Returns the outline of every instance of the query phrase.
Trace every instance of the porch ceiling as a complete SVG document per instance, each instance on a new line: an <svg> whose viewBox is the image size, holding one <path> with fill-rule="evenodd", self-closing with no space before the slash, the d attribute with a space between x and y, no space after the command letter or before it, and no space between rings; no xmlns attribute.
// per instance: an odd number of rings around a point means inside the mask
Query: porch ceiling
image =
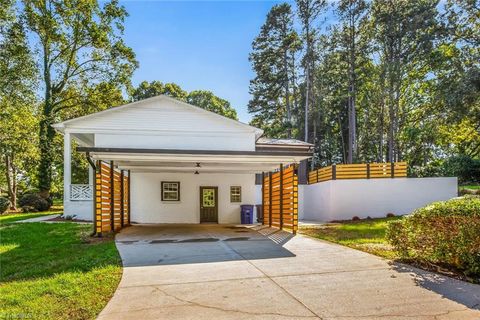
<svg viewBox="0 0 480 320"><path fill-rule="evenodd" d="M224 152L218 151L214 152L208 151L191 153L187 150L176 153L119 152L117 151L109 152L106 150L92 150L88 152L94 160L114 161L116 166L120 169L129 170L136 172L192 172L197 171L201 173L259 173L265 171L270 171L278 168L280 164L286 165L299 162L310 157L309 153L301 152L295 152L291 153L283 152ZM198 162L201 167L196 167Z"/></svg>

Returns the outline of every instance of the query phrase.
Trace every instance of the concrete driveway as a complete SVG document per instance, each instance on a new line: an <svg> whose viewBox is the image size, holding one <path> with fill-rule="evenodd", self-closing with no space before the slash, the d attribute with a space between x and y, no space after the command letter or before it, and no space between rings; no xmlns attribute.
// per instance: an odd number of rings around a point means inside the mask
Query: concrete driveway
<svg viewBox="0 0 480 320"><path fill-rule="evenodd" d="M345 319L480 319L480 287L401 265L389 265L388 261L359 251L299 235L292 237L287 233L261 227L248 228L222 225L160 225L156 226L135 226L124 229L115 239L124 264L123 278L115 294L98 319Z"/></svg>

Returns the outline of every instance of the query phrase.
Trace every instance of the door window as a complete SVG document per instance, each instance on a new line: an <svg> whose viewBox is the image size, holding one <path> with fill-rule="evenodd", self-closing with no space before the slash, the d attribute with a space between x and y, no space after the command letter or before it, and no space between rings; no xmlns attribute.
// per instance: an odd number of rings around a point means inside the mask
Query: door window
<svg viewBox="0 0 480 320"><path fill-rule="evenodd" d="M205 207L215 207L215 189L203 189L202 200L202 206Z"/></svg>

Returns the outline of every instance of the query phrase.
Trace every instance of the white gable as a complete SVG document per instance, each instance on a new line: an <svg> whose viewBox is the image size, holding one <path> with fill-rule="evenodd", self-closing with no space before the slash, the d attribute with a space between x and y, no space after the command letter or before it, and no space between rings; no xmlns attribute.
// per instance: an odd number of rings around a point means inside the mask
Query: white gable
<svg viewBox="0 0 480 320"><path fill-rule="evenodd" d="M255 150L255 140L262 134L261 130L242 123L165 96L158 96L137 102L56 124L55 128L62 131L68 131L79 138L86 139L87 135L91 136L90 140L95 147L170 149L215 150Z"/></svg>

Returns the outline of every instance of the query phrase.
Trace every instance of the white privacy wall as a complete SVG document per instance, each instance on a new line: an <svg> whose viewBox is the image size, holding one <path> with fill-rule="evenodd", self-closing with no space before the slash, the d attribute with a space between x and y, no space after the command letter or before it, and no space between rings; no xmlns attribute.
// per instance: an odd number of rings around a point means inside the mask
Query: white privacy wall
<svg viewBox="0 0 480 320"><path fill-rule="evenodd" d="M202 174L196 175L192 173L145 173L131 172L131 221L135 223L200 223L200 186L218 186L218 223L240 223L240 204L255 204L255 174ZM180 202L161 201L161 181L180 181ZM230 203L230 186L242 186L242 203Z"/></svg>
<svg viewBox="0 0 480 320"><path fill-rule="evenodd" d="M436 201L447 200L457 196L457 178L397 178L393 179L369 179L347 180L333 180L304 186L303 205L299 209L304 211L298 215L305 220L311 220L326 221L351 219L354 215L363 218L368 217L385 217L387 213L393 213L397 215L402 215L410 213L414 210Z"/></svg>

